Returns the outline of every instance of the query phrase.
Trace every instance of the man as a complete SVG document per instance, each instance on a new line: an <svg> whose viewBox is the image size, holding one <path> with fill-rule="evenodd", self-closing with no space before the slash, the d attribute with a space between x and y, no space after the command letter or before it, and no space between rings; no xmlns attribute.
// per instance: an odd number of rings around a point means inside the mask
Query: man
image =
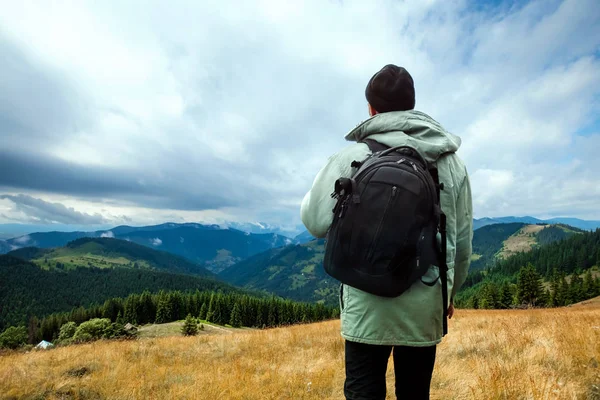
<svg viewBox="0 0 600 400"><path fill-rule="evenodd" d="M430 162L436 163L443 188L440 194L440 205L447 218L448 305L448 317L452 317L454 310L451 300L466 278L472 250L472 205L470 184L465 165L455 153L461 144L460 138L447 132L440 124L424 113L414 110L415 94L413 79L406 69L388 64L371 78L365 91L370 117L347 135L346 140L355 142L331 157L316 177L312 187L303 200L301 208L301 218L310 233L318 238L325 237L333 220L332 210L337 202L331 197L336 179L351 177L357 170L350 166L354 160L361 161L371 154L368 145L360 142L367 138L389 147L408 146L415 148ZM345 341L345 359L346 377L344 392L347 399L384 399L386 395L386 372L389 356L393 354L397 399L428 399L437 345L443 337L443 300L438 266L431 265L424 276L398 297L393 298L376 296L347 285L340 286L341 333Z"/></svg>

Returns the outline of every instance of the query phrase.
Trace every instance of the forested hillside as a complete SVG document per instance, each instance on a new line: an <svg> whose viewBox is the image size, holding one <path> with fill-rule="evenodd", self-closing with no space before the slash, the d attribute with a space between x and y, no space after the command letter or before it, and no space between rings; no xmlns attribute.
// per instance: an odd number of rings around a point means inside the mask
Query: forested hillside
<svg viewBox="0 0 600 400"><path fill-rule="evenodd" d="M238 293L222 293L211 291L197 291L189 293L161 291L155 295L145 290L142 294L131 294L125 298L110 298L101 305L87 308L78 308L66 313L53 314L43 318L31 317L28 322L29 343L37 343L41 338L49 341L57 339L61 325L71 321L78 324L93 318L107 318L120 324L131 323L135 325L141 325L149 323L165 323L183 319L189 314L194 317L221 325L229 324L234 327L250 327L261 328L288 325L301 322L313 322L337 317L339 313L337 309L319 304L300 303L273 297L260 298Z"/></svg>
<svg viewBox="0 0 600 400"><path fill-rule="evenodd" d="M496 254L502 249L504 241L514 234L527 224L522 223L509 223L505 224L499 224L487 225L475 230L473 238L473 255L471 266L471 270L479 270L485 268L486 265L495 258Z"/></svg>
<svg viewBox="0 0 600 400"><path fill-rule="evenodd" d="M250 289L266 290L281 296L297 300L323 302L333 305L337 304L339 282L328 276L323 269L322 263L324 252L324 240L315 240L301 245L291 245L281 249L273 249L250 258L235 265L219 274L220 278L235 285Z"/></svg>
<svg viewBox="0 0 600 400"><path fill-rule="evenodd" d="M324 272L322 262L324 251L324 240L315 240L301 245L292 245L279 249L272 249L238 263L219 274L220 278L233 284L247 288L265 290L283 296L304 301L324 301L329 304L336 304L339 283ZM473 248L474 255L470 271L478 271L494 265L501 253L511 254L517 250L527 251L538 246L537 239L539 234L548 230L542 240L549 242L574 234L578 231L565 226L543 225L527 225L523 223L509 223L484 226L474 232Z"/></svg>
<svg viewBox="0 0 600 400"><path fill-rule="evenodd" d="M8 255L0 255L0 330L7 325L25 323L30 315L42 316L55 312L70 310L75 307L84 306L102 302L111 297L125 297L132 293L140 293L146 290L153 292L161 290L219 290L230 292L238 290L227 284L210 278L141 269L125 268L112 268L78 267L67 271L57 268L46 270L33 263Z"/></svg>
<svg viewBox="0 0 600 400"><path fill-rule="evenodd" d="M506 223L487 225L475 230L473 240L473 256L470 270L475 271L491 267L495 264L498 259L504 259L516 254L529 251L541 245L547 244L567 238L575 234L585 232L579 229L562 224L547 225L545 224L526 224L518 222L516 223Z"/></svg>
<svg viewBox="0 0 600 400"><path fill-rule="evenodd" d="M457 305L469 307L494 308L502 308L515 305L528 304L542 306L557 306L570 304L599 294L600 278L592 272L592 267L600 266L600 229L593 232L589 232L573 235L566 239L536 248L526 253L517 254L503 260L497 260L493 267L484 271L475 271L470 273L463 288L456 298ZM547 283L545 288L543 282Z"/></svg>
<svg viewBox="0 0 600 400"><path fill-rule="evenodd" d="M50 249L42 249L30 247L12 251L8 254L31 261L46 269L56 268L68 270L80 267L114 268L125 267L160 270L171 272L213 277L215 275L204 268L181 257L162 251L155 250L141 245L123 240L108 238L82 238L68 243L65 247Z"/></svg>

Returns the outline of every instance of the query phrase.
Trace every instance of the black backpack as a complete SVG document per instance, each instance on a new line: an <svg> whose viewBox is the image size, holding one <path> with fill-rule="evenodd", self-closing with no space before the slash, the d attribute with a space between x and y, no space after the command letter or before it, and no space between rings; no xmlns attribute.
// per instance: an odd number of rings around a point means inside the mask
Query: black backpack
<svg viewBox="0 0 600 400"><path fill-rule="evenodd" d="M446 220L440 206L440 191L444 188L439 183L436 165L428 164L416 149L404 146L389 148L369 138L362 142L368 145L373 154L363 161L354 161L351 166L358 169L352 178L341 178L336 181L332 197L337 198L332 225L327 235L324 262L325 271L334 278L345 284L378 296L395 297L400 295L425 274L432 264L439 267L442 290L444 317L444 335L447 331L447 275L446 252ZM436 238L438 231L441 235L441 247ZM426 282L422 280L424 284L432 286L437 282Z"/></svg>

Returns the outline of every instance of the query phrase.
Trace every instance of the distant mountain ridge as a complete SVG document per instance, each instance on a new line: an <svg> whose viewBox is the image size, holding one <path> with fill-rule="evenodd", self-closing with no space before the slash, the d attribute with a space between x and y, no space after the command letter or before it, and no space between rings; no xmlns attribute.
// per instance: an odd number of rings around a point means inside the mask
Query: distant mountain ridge
<svg viewBox="0 0 600 400"><path fill-rule="evenodd" d="M63 247L42 249L33 247L23 248L11 251L8 255L30 261L45 269L51 269L58 268L65 271L83 267L110 268L130 268L155 270L173 273L186 274L212 278L217 277L205 268L182 257L163 251L155 250L135 243L113 238L86 238L75 239Z"/></svg>
<svg viewBox="0 0 600 400"><path fill-rule="evenodd" d="M322 264L324 252L324 240L313 240L301 244L297 244L260 253L230 267L217 276L230 283L247 289L268 291L292 299L304 301L318 301L333 305L337 300L339 283L325 273ZM473 248L474 252L470 271L481 270L493 263L502 251L507 258L519 252L526 252L541 246L539 239L543 232L543 245L569 237L579 231L563 225L534 225L522 223L502 223L483 227L474 232ZM535 228L530 232L527 227Z"/></svg>
<svg viewBox="0 0 600 400"><path fill-rule="evenodd" d="M565 224L577 228L585 230L594 230L600 227L600 221L588 220L584 220L576 218L561 217L548 219L544 220L529 216L518 217L512 216L508 216L506 217L500 217L492 218L486 217L473 220L473 229L476 230L484 226L488 225L504 223L514 223L537 224Z"/></svg>
<svg viewBox="0 0 600 400"><path fill-rule="evenodd" d="M33 233L8 240L0 243L0 252L5 253L13 249L31 246L45 248L61 247L74 240L88 237L95 238L114 238L128 240L150 248L161 250L184 257L195 263L201 264L214 272L218 272L248 257L272 248L295 243L295 240L278 234L257 234L246 232L231 228L224 229L217 225L205 225L193 223L166 223L158 225L141 227L119 226L112 229L89 232L45 232Z"/></svg>
<svg viewBox="0 0 600 400"><path fill-rule="evenodd" d="M507 258L512 255L530 251L535 248L567 238L577 233L581 233L586 231L563 224L530 224L518 222L512 222L510 223L502 223L483 226L475 231L473 241L473 253L470 271L480 270L491 266L498 260Z"/></svg>

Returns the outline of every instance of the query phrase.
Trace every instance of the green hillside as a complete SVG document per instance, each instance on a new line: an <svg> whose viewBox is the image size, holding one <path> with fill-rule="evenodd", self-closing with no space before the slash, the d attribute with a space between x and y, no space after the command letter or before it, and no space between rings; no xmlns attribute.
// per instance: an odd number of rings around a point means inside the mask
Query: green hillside
<svg viewBox="0 0 600 400"><path fill-rule="evenodd" d="M80 238L69 243L64 247L50 249L24 248L12 251L8 254L31 261L45 269L59 269L67 271L82 267L109 268L127 268L160 270L169 272L189 274L209 277L214 275L206 269L183 258L163 251L159 251L134 243L123 240L108 238Z"/></svg>
<svg viewBox="0 0 600 400"><path fill-rule="evenodd" d="M324 242L315 240L304 244L287 246L283 248L268 250L234 265L219 274L220 278L235 285L250 289L265 290L283 296L302 301L320 301L336 305L339 283L327 275L323 268ZM504 224L487 225L475 231L473 243L474 254L471 271L480 271L493 264L504 256L508 257L514 249L530 250L539 246L537 236L548 230L543 240L552 242L573 234L578 230L566 226L556 225L529 225L522 223L508 223Z"/></svg>
<svg viewBox="0 0 600 400"><path fill-rule="evenodd" d="M183 257L212 271L217 273L242 260L269 249L284 246L295 242L294 240L275 233L249 233L234 229L223 229L216 225L206 225L191 223L179 224L167 223L159 225L140 227L120 226L107 231L81 232L37 232L0 242L0 254L8 252L12 248L28 247L51 248L66 246L69 242L83 238L114 238L133 242L152 249L164 251Z"/></svg>
<svg viewBox="0 0 600 400"><path fill-rule="evenodd" d="M518 223L505 223L486 225L474 231L473 244L473 255L470 271L477 271L494 265L497 260L501 259L505 259L513 255L523 252L527 252L542 245L548 244L565 239L575 234L584 232L582 230L562 224L555 224L551 225L543 224L528 224L516 222Z"/></svg>
<svg viewBox="0 0 600 400"><path fill-rule="evenodd" d="M521 304L518 298L518 284L525 270L533 280L531 286L540 290L534 303L538 305L565 305L583 300L596 293L597 275L594 271L600 264L600 229L593 232L586 232L570 235L565 239L534 247L531 251L515 254L505 259L496 259L492 266L482 271L471 271L462 290L457 294L456 301L459 306L474 307L482 307L481 299L485 299L484 308L495 308L501 304L505 306ZM500 292L507 300L500 303L496 302ZM548 235L562 235L555 230L551 230ZM557 300L555 296L561 293L561 297ZM570 229L558 226L563 230ZM507 304L509 298L511 303Z"/></svg>
<svg viewBox="0 0 600 400"><path fill-rule="evenodd" d="M0 255L0 330L7 325L25 323L30 316L35 315L39 317L55 312L68 311L76 307L98 304L112 297L125 297L132 293L140 293L146 290L153 292L161 290L218 290L226 292L238 291L239 290L214 278L171 273L158 270L126 268L69 267L68 269L54 268L43 269L31 262L9 255ZM156 260L150 259L146 263L153 264Z"/></svg>
<svg viewBox="0 0 600 400"><path fill-rule="evenodd" d="M243 261L231 267L219 274L220 278L235 285L250 289L266 290L281 296L297 300L322 302L333 305L337 304L337 298L339 283L327 275L322 266L324 251L324 245L322 240L315 240L301 245L293 245L280 249L273 249Z"/></svg>
<svg viewBox="0 0 600 400"><path fill-rule="evenodd" d="M474 231L473 242L473 254L471 266L471 270L483 269L496 255L502 249L504 241L527 225L523 223L508 223L506 224L496 224L484 226Z"/></svg>

